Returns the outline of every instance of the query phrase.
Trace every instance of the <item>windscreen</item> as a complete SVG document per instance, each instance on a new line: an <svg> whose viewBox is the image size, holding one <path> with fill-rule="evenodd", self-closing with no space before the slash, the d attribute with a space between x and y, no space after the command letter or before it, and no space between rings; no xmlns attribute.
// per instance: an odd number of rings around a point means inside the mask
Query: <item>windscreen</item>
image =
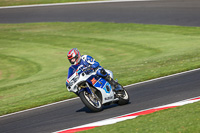
<svg viewBox="0 0 200 133"><path fill-rule="evenodd" d="M75 73L77 69L80 65L79 64L77 65L73 65L69 68L68 73L68 78L69 78Z"/></svg>

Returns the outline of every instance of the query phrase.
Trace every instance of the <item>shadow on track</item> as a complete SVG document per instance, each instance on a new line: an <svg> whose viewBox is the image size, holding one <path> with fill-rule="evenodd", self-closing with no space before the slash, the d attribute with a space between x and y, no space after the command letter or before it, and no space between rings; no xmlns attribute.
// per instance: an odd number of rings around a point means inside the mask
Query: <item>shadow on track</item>
<svg viewBox="0 0 200 133"><path fill-rule="evenodd" d="M89 109L86 107L84 107L80 109L75 112L80 112L93 113L99 113L97 112L93 112ZM121 105L119 105L117 104L113 104L109 105L103 106L103 110L101 111L105 111L104 110L116 107L120 106ZM128 104L125 104L127 105L131 103L130 101ZM126 106L124 105L122 105L121 106L124 106Z"/></svg>

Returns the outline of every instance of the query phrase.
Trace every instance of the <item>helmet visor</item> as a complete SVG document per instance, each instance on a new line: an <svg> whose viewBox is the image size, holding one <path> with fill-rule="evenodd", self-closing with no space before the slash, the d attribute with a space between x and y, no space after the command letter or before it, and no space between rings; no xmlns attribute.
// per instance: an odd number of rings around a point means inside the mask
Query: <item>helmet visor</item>
<svg viewBox="0 0 200 133"><path fill-rule="evenodd" d="M69 62L72 64L74 64L76 60L75 56L74 58L69 59Z"/></svg>

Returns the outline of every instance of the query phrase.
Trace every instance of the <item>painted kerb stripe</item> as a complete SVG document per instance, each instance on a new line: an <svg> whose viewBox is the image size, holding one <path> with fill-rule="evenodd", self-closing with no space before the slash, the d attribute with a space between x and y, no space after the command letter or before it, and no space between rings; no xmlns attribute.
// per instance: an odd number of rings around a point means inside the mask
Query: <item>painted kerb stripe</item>
<svg viewBox="0 0 200 133"><path fill-rule="evenodd" d="M152 108L136 112L131 113L116 117L100 121L84 125L76 127L63 130L55 132L53 133L74 133L79 131L83 131L95 128L95 127L99 127L100 126L112 124L126 120L131 119L133 119L141 115L145 115L153 113L158 111L167 109L172 108L173 108L188 104L200 101L200 96L198 97L197 97L189 99L183 101L177 102L170 104L162 106Z"/></svg>

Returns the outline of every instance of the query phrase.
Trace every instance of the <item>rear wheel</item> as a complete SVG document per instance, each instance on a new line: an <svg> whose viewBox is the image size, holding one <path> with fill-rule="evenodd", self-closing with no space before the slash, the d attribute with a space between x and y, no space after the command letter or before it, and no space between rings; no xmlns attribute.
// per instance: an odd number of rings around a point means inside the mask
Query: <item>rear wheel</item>
<svg viewBox="0 0 200 133"><path fill-rule="evenodd" d="M129 103L129 96L127 91L126 91L122 86L123 90L120 90L116 92L116 94L119 99L119 102L118 100L117 104L122 105Z"/></svg>
<svg viewBox="0 0 200 133"><path fill-rule="evenodd" d="M85 104L85 106L89 108L91 111L96 112L102 111L103 108L102 105L101 101L96 94L93 94L93 95L85 91L81 91L83 92L80 92L79 96L84 104Z"/></svg>

